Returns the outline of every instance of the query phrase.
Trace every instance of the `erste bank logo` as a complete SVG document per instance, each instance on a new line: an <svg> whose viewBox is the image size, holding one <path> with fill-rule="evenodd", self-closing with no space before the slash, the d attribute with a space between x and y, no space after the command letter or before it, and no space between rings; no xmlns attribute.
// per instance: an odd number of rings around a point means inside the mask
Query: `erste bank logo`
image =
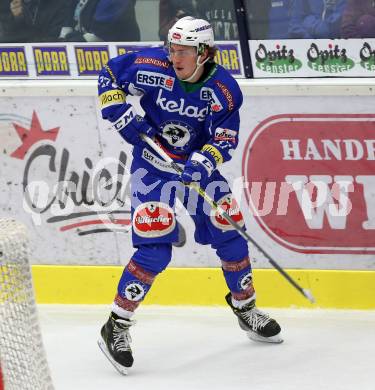
<svg viewBox="0 0 375 390"><path fill-rule="evenodd" d="M137 73L136 80L137 78L137 83L143 85L147 85L156 87L160 87L169 91L172 91L174 86L175 78L161 73L145 71L138 71Z"/></svg>

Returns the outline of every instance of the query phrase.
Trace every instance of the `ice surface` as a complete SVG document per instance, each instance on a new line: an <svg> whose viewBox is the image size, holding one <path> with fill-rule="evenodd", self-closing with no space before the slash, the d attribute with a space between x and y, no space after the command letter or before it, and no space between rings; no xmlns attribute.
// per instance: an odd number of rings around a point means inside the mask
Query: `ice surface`
<svg viewBox="0 0 375 390"><path fill-rule="evenodd" d="M282 325L285 342L278 345L251 342L239 327L235 317L227 307L176 307L144 306L138 309L136 316L137 323L131 330L135 363L128 376L122 376L113 368L99 349L96 343L101 325L106 321L109 311L108 306L54 305L40 305L39 310L45 346L56 390L139 389L208 390L234 389L261 390L355 390L375 390L375 311L293 310L266 310Z"/></svg>

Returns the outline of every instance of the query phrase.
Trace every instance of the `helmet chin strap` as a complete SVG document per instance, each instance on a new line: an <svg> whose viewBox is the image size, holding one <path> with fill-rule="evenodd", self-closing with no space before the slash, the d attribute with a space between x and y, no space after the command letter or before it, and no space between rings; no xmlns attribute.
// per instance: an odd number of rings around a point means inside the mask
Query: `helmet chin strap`
<svg viewBox="0 0 375 390"><path fill-rule="evenodd" d="M196 67L192 75L185 79L181 79L181 81L186 82L191 82L191 81L196 75L199 70L209 59L209 57L208 57L201 63L199 62L202 55L201 53L197 58L196 65Z"/></svg>

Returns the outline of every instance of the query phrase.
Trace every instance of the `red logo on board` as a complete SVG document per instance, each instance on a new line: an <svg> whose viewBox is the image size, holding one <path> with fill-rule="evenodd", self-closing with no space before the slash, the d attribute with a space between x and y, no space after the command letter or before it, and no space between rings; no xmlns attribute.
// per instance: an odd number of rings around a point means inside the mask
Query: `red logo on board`
<svg viewBox="0 0 375 390"><path fill-rule="evenodd" d="M375 253L375 114L286 114L267 118L256 127L247 141L243 157L243 175L248 184L245 191L252 211L260 225L269 236L283 246L296 252L309 253Z"/></svg>
<svg viewBox="0 0 375 390"><path fill-rule="evenodd" d="M52 129L46 130L42 129L39 119L35 111L33 111L31 125L30 123L30 128L25 128L15 123L12 124L16 130L18 135L22 142L22 144L11 154L11 158L12 157L23 160L25 156L29 150L33 145L39 141L44 140L55 141L57 137L60 128L58 127Z"/></svg>

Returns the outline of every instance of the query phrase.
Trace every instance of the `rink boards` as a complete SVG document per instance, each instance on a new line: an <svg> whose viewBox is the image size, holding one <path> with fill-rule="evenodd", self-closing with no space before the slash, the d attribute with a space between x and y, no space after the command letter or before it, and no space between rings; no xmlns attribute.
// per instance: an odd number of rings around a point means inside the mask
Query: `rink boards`
<svg viewBox="0 0 375 390"><path fill-rule="evenodd" d="M375 245L375 117L373 113L373 79L323 80L304 81L238 80L245 96L241 116L241 138L235 157L221 169L231 184L244 216L248 230L256 241L318 297L318 305L325 307L371 308L374 304L373 277ZM0 89L0 215L16 217L27 225L30 232L30 257L34 267L38 297L41 302L74 302L101 303L112 299L118 276L133 250L130 236L129 177L127 173L131 160L131 149L115 135L99 117L95 81L68 81L8 82L3 80ZM154 286L148 303L221 304L225 287L214 251L193 242L192 236L193 226L189 216L179 207L176 217L188 233L186 244L180 248L174 248L171 266ZM267 260L250 245L260 303L267 306L304 306L308 303L271 269ZM106 187L97 184L100 177L112 178L114 185ZM78 274L84 288L73 283ZM91 290L91 286L103 286L96 291ZM42 282L37 275L46 275Z"/></svg>

